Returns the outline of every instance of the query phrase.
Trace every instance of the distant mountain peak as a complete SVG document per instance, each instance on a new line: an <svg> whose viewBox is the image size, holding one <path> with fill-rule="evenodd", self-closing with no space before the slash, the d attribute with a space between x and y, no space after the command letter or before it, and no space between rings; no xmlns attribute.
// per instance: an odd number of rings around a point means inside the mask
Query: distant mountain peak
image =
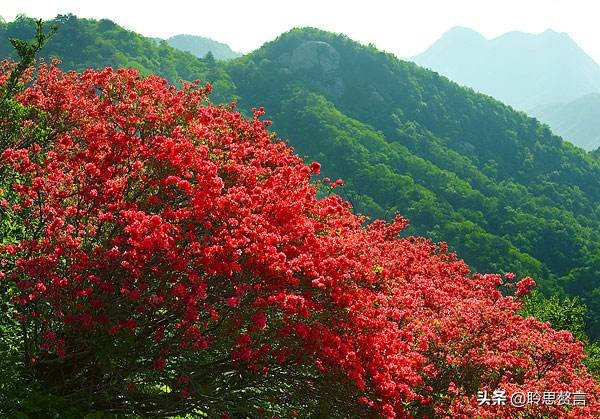
<svg viewBox="0 0 600 419"><path fill-rule="evenodd" d="M469 28L460 26L456 26L444 33L424 54L431 53L436 53L436 51L444 49L454 44L474 46L484 44L488 41L481 33Z"/></svg>
<svg viewBox="0 0 600 419"><path fill-rule="evenodd" d="M573 127L565 130L566 123L555 123L560 119L553 114L567 113L565 108L561 111L552 111L551 118L548 109L568 104L571 108L570 115L581 114L582 110L580 103L571 103L584 96L600 91L600 66L579 47L569 34L549 29L536 34L517 31L508 32L489 40L470 28L458 27L449 30L423 53L413 59L416 63L445 75L453 81L494 97L520 110L529 112L537 116L544 116L556 131L575 143L588 149L599 141L595 138L588 138L595 129L589 128L588 119L578 118L586 124L585 130ZM587 136L581 138L577 134L585 131Z"/></svg>
<svg viewBox="0 0 600 419"><path fill-rule="evenodd" d="M232 50L228 45L206 37L187 34L180 34L171 37L165 40L170 46L183 51L189 52L198 57L201 58L205 57L209 52L213 55L215 59L222 60L226 60L236 58L243 54Z"/></svg>
<svg viewBox="0 0 600 419"><path fill-rule="evenodd" d="M460 36L467 36L485 39L483 35L476 31L470 28L461 26L455 26L450 29L446 32L444 34L442 37L453 36L453 37Z"/></svg>
<svg viewBox="0 0 600 419"><path fill-rule="evenodd" d="M539 36L556 37L570 38L569 34L565 32L562 32L556 31L550 28L546 29L546 30L539 34Z"/></svg>
<svg viewBox="0 0 600 419"><path fill-rule="evenodd" d="M549 28L542 32L538 33L534 33L519 31L513 31L507 32L492 39L488 42L496 43L507 42L518 42L526 44L553 43L553 47L559 45L563 45L566 47L583 52L579 46L573 40L568 33L563 32L559 32Z"/></svg>
<svg viewBox="0 0 600 419"><path fill-rule="evenodd" d="M515 31L508 32L492 39L487 39L472 29L461 27L451 29L423 53L413 58L417 64L433 69L455 81L497 98L521 110L527 111L536 107L553 103L568 102L580 96L596 91L600 91L600 67L572 39L568 34L549 29L537 34Z"/></svg>

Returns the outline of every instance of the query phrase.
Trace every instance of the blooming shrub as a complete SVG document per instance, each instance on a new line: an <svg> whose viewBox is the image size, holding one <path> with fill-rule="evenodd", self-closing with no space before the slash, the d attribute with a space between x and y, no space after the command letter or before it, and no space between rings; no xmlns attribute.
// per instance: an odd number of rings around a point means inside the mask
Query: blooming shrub
<svg viewBox="0 0 600 419"><path fill-rule="evenodd" d="M53 66L41 66L35 79L16 99L39 110L49 131L46 141L23 148L11 147L0 150L4 176L15 180L0 196L3 209L23 222L23 236L0 248L0 280L13 285L13 313L24 329L24 348L32 375L54 392L87 400L93 409L163 415L200 410L212 415L230 412L341 415L491 417L543 416L590 417L600 414L599 387L584 369L582 344L536 320L519 316L523 296L535 284L530 277L516 282L513 275L475 275L445 247L417 237L399 238L406 221L399 216L392 224L376 221L366 226L336 194L319 200L315 190L342 184L310 181L321 170L318 162L306 166L283 141L272 139L258 109L249 120L230 107L214 106L205 100L210 88L189 84L179 91L158 77L141 78L131 69L64 73ZM566 391L587 393L587 406L478 406L477 391L501 389L508 391ZM9 67L5 67L0 82L5 81Z"/></svg>

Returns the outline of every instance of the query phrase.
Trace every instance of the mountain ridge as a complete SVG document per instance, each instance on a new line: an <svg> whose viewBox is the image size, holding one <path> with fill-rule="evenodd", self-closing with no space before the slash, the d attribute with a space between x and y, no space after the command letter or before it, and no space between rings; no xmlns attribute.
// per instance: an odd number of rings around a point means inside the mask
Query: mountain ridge
<svg viewBox="0 0 600 419"><path fill-rule="evenodd" d="M213 57L218 60L228 60L242 56L243 54L232 50L227 44L214 40L210 38L196 35L186 34L178 34L163 40L157 37L160 41L164 41L171 46L182 51L189 52L199 58L204 58L209 52L212 53Z"/></svg>
<svg viewBox="0 0 600 419"><path fill-rule="evenodd" d="M540 107L532 110L531 114L535 116L542 121L549 124L556 133L568 140L576 139L576 142L583 148L590 151L600 146L600 92L593 92L578 98L568 103L558 103Z"/></svg>
<svg viewBox="0 0 600 419"><path fill-rule="evenodd" d="M545 122L576 144L590 150L600 145L600 143L590 143L590 139L584 136L579 136L578 132L595 131L600 129L600 122L592 122L588 125L566 132L562 127L563 123L556 123L556 118L545 119L545 114L535 111L546 107L569 103L591 93L600 92L600 66L580 48L568 34L549 29L539 34L532 34L516 31L508 32L492 39L488 39L472 30L458 27L448 31L425 51L412 59L416 63L444 75L458 83L494 97L520 110L528 112Z"/></svg>
<svg viewBox="0 0 600 419"><path fill-rule="evenodd" d="M332 178L343 177L353 192L350 200L361 205L364 212L380 216L395 210L407 215L417 233L448 242L470 261L479 260L477 267L485 271L501 269L504 261L522 273L529 270L549 285L552 277L560 276L572 292L583 293L582 288L597 286L590 276L574 273L558 260L571 264L592 250L595 234L576 219L594 219L600 189L584 183L600 179L598 163L583 151L562 140L534 119L491 98L461 87L445 78L369 46L360 45L346 37L310 28L289 31L249 55L227 64L241 106L265 105L275 129L307 158L322 161L324 173ZM312 60L312 64L297 68L289 57L311 45L315 55L323 54L327 60ZM499 253L510 256L501 262L486 259L486 255ZM364 167L378 167L376 172Z"/></svg>
<svg viewBox="0 0 600 419"><path fill-rule="evenodd" d="M467 49L473 47L472 43L455 45L457 31L462 35L466 33L464 28L453 28L444 34L425 51L412 58L416 63L439 72L459 83L468 86L497 98L521 110L527 111L536 106L573 100L585 94L600 90L600 66L577 45L568 34L547 30L539 34L532 34L516 31L506 33L489 40L471 29L468 33L470 39L477 39L480 50L472 52ZM530 89L517 85L527 73L536 70L539 75L547 78L544 83L557 83L557 74L547 74L548 64L561 65L566 53L577 61L575 64L563 65L556 72L563 72L562 76L575 77L569 72L578 71L584 79L581 86L568 89L559 96L542 95L539 91L541 87ZM482 74L486 77L494 76L500 79L495 82L512 81L512 85L508 83L495 87L485 78L476 79L474 74L459 74L457 70L465 71L466 67L472 68L474 73ZM541 98L534 103L523 96L530 96L532 91ZM440 50L445 50L444 58L453 59L448 62L434 61L440 57ZM540 45L551 43L552 48L540 51ZM517 59L533 67L518 71L523 64ZM504 61L510 61L510 65L503 63L502 69L493 68ZM450 47L464 49L454 50L446 50ZM463 42L464 36L458 39L458 43ZM517 46L511 44L516 42L522 44ZM474 52L481 56L471 56ZM521 96L515 93L522 90ZM432 57L432 50L437 53ZM533 82L532 78L526 82Z"/></svg>

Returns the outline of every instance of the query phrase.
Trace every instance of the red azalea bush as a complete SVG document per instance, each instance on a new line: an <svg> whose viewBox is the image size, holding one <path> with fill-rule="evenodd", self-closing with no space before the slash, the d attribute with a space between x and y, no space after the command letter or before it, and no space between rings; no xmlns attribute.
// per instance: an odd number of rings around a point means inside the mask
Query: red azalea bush
<svg viewBox="0 0 600 419"><path fill-rule="evenodd" d="M13 176L14 184L0 196L3 208L23 221L24 229L20 239L0 248L0 280L14 285L14 314L22 326L29 370L44 386L66 396L83 399L93 408L147 414L173 414L198 409L211 415L232 412L286 415L377 415L387 417L508 417L540 416L593 417L600 414L599 388L582 365L582 344L540 322L517 314L533 281L527 277L512 287L513 275L472 275L463 261L422 237L398 238L406 222L401 217L391 224L377 221L364 228L364 220L351 214L348 204L333 194L319 200L310 177L321 170L317 162L308 167L281 140L273 140L258 110L250 120L231 108L211 105L205 99L210 88L187 84L179 91L158 77L140 78L134 70L64 73L53 66L41 66L36 77L16 100L42 111L48 142L0 150L4 176ZM586 392L586 406L478 406L477 392L499 390L513 392ZM11 69L5 65L0 84Z"/></svg>

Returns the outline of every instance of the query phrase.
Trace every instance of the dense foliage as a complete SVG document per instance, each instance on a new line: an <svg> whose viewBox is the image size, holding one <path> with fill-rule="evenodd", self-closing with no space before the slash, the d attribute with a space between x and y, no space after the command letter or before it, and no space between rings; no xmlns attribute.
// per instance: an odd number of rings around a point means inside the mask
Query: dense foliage
<svg viewBox="0 0 600 419"><path fill-rule="evenodd" d="M65 74L53 66L41 66L30 86L16 96L16 102L38 112L23 121L23 127L44 126L39 141L28 145L10 144L1 151L3 220L14 219L23 228L3 238L0 274L11 318L2 324L15 338L20 360L11 366L21 374L18 396L34 386L84 409L161 415L200 411L212 416L223 413L342 417L376 414L386 417L449 415L456 417L512 417L523 415L591 417L600 413L600 389L582 364L583 348L568 332L558 332L538 321L518 314L533 282L529 277L516 282L514 275L472 275L467 265L442 246L418 237L398 238L407 221L398 216L390 225L378 220L367 227L336 194L317 198L317 187L324 194L340 182L309 182L321 171L318 162L307 165L267 131L259 109L249 121L233 110L206 103L206 89L187 84L179 91L157 77L140 78L135 70L107 70ZM521 407L477 405L476 392L501 388L510 392L578 391L587 393L587 407L554 405ZM1 394L11 414L22 405L9 393ZM0 75L0 86L7 82L12 66L5 64Z"/></svg>
<svg viewBox="0 0 600 419"><path fill-rule="evenodd" d="M431 72L340 36L312 29L293 30L251 54L225 64L209 59L201 60L125 30L108 21L85 20L69 15L56 18L62 26L45 51L45 57L60 56L66 69L80 69L88 67L123 66L138 68L143 74L156 73L177 83L180 78L212 81L217 103L237 97L240 110L249 116L251 107L265 105L277 131L308 161L317 160L324 164L323 176L347 181L340 193L353 204L356 211L381 219L399 211L411 220L409 232L448 242L476 270L486 272L508 269L522 276L533 275L545 293L565 293L581 296L591 313L588 331L594 337L600 335L599 277L596 270L600 239L600 159L562 141L541 124L491 99L460 87ZM3 36L31 36L31 20L21 16L14 22L0 25ZM9 45L0 45L0 53L8 53Z"/></svg>
<svg viewBox="0 0 600 419"><path fill-rule="evenodd" d="M591 342L586 332L586 324L589 314L587 308L578 297L568 298L561 298L556 295L549 297L545 297L536 290L531 295L526 298L524 306L520 313L524 316L531 316L537 319L548 323L553 328L557 330L566 330L572 333L575 339L585 343L585 349L587 357L584 362L592 374L598 379L600 379L600 344L596 342Z"/></svg>
<svg viewBox="0 0 600 419"><path fill-rule="evenodd" d="M459 86L436 74L369 47L359 45L347 38L313 29L302 29L289 32L255 52L227 64L242 108L258 103L264 104L275 121L274 128L295 147L300 154L323 162L325 176L345 178L347 187L341 192L362 212L379 218L398 210L410 219L415 232L447 242L478 270L487 272L503 269L534 276L544 289L580 295L591 310L593 319L587 329L596 337L600 332L597 266L600 238L600 163L593 156L564 142L535 120L496 101Z"/></svg>
<svg viewBox="0 0 600 419"><path fill-rule="evenodd" d="M550 363L549 374L560 370L562 389L598 390L584 375L580 344L565 344L571 337L514 313L533 316L588 342L583 322L598 319L600 265L597 255L597 185L599 158L569 147L527 117L383 53L319 31L294 31L253 54L226 66L169 51L180 61L179 73L168 74L151 60L142 73L158 72L174 79L196 75L216 82L224 98L237 94L242 109L265 102L276 118L276 126L307 159L324 162L324 174L347 179L340 191L355 207L351 210L335 197L319 200L342 182L318 181L318 190L308 183L308 169L278 141L274 147L257 116L246 122L236 112L207 104L203 90L188 86L178 93L157 78L141 79L134 73L105 71L66 75L45 66L36 85L14 98L16 69L3 66L0 142L5 153L0 175L0 243L11 256L4 259L1 273L13 279L0 282L0 375L0 405L34 416L54 414L80 416L91 409L156 414L195 412L258 413L349 416L373 407L379 413L475 414L474 393L485 385L508 388L503 379L528 388L557 390L557 383L527 376L527 368L540 367L535 350L557 358ZM424 239L393 239L405 222L386 227L378 221L365 231L352 211L390 218L397 209L410 216L413 226L403 230L449 241L466 255L470 264L488 271L506 268L539 278L545 291L557 291L555 280L569 293L582 295L590 310L576 299L535 295L524 304L498 294L499 276L471 276L464 264ZM131 39L147 41L114 25L64 16L56 19L102 44L107 24L119 50ZM209 167L188 165L198 145L202 162L214 164L224 187L201 207L210 219L208 228L193 214L210 178L194 176ZM260 218L268 227L252 234L242 228L247 212L215 223L212 217L230 216L236 199L251 188L260 204L251 211L253 227ZM480 337L471 329L493 318L516 323L500 333L518 343L502 345L484 329ZM478 132L475 117L483 127L495 123L501 131L487 132L499 148L490 154L485 149L493 145L462 141ZM0 23L1 36L32 33L30 19L21 17L11 24ZM585 364L595 375L600 371L600 348L588 343ZM517 164L506 174L497 168L515 155L528 155L530 172ZM394 81L411 80L388 98L377 90L395 84L380 78L383 67ZM125 66L138 47L114 55L116 66ZM233 265L216 272L208 264L226 255ZM436 115L410 108L440 107L448 119L442 124ZM379 104L396 100L395 113L373 112ZM273 175L289 165L301 172L282 180ZM66 41L57 36L52 55L62 56ZM486 409L479 413L512 416L515 412ZM340 287L321 287L316 274ZM124 147L105 152L117 137ZM274 252L255 267L266 247ZM459 324L473 314L483 322ZM286 295L284 303L272 298L280 289ZM76 53L65 67L78 68ZM505 281L504 295L511 295L511 281ZM168 157L155 151L175 147ZM287 267L284 284L274 284ZM529 280L522 282L517 294L524 293ZM261 234L277 225L276 235ZM247 348L250 359L236 358ZM150 301L152 295L163 298L158 305ZM293 218L285 205L299 211ZM476 116L466 112L476 103ZM449 352L462 362L449 361ZM451 96L453 108L443 105ZM507 124L516 131L501 132Z"/></svg>
<svg viewBox="0 0 600 419"><path fill-rule="evenodd" d="M216 79L222 80L214 85L220 95L230 94L231 87L224 72L210 63L198 59L190 53L181 51L172 47L165 42L159 42L124 29L113 22L105 19L98 21L78 18L71 14L58 16L50 22L61 27L52 40L40 53L39 57L49 62L53 58L59 58L66 69L81 71L90 68L103 68L109 66L116 68L124 67L138 69L143 75L158 74L178 84L181 80ZM33 38L35 34L35 27L33 19L20 15L11 23L0 23L0 57L14 57L14 51L7 39L14 38L25 40Z"/></svg>

